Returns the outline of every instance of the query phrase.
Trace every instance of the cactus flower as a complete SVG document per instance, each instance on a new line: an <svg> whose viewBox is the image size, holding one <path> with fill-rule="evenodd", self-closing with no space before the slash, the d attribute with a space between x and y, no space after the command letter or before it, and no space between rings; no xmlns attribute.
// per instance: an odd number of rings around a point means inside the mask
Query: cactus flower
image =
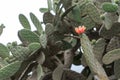
<svg viewBox="0 0 120 80"><path fill-rule="evenodd" d="M85 32L86 28L85 26L80 26L75 28L75 32L78 34L81 34Z"/></svg>

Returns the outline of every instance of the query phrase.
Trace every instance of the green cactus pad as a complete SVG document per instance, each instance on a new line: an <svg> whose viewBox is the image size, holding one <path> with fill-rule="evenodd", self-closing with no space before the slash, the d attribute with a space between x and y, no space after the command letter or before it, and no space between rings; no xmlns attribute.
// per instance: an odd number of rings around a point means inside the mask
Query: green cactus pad
<svg viewBox="0 0 120 80"><path fill-rule="evenodd" d="M116 36L114 36L110 41L107 46L106 51L107 52L108 52L115 49L120 48L120 38Z"/></svg>
<svg viewBox="0 0 120 80"><path fill-rule="evenodd" d="M114 74L117 79L120 79L120 59L114 62Z"/></svg>
<svg viewBox="0 0 120 80"><path fill-rule="evenodd" d="M4 67L0 69L0 79L2 80L10 77L16 73L19 69L21 65L21 62L17 61L16 61L12 63L7 65L7 66Z"/></svg>
<svg viewBox="0 0 120 80"><path fill-rule="evenodd" d="M47 37L45 33L44 33L42 34L41 34L39 39L42 47L45 48L46 48L47 44Z"/></svg>
<svg viewBox="0 0 120 80"><path fill-rule="evenodd" d="M31 30L31 27L29 22L27 18L22 14L19 15L19 20L22 25L25 29L27 29Z"/></svg>
<svg viewBox="0 0 120 80"><path fill-rule="evenodd" d="M0 44L0 57L4 58L9 57L9 51L7 47L1 43Z"/></svg>
<svg viewBox="0 0 120 80"><path fill-rule="evenodd" d="M101 20L99 11L98 10L95 5L91 4L93 3L89 3L85 6L87 7L85 8L88 14L93 21L98 24L101 24Z"/></svg>
<svg viewBox="0 0 120 80"><path fill-rule="evenodd" d="M62 75L63 77L64 69L63 71L64 67L63 65L59 65L53 72L52 77L53 80L62 80L63 79Z"/></svg>
<svg viewBox="0 0 120 80"><path fill-rule="evenodd" d="M102 60L104 64L109 64L119 59L120 59L120 48L116 49L113 50L108 52L104 55Z"/></svg>
<svg viewBox="0 0 120 80"><path fill-rule="evenodd" d="M38 10L42 13L48 12L48 8L41 8Z"/></svg>
<svg viewBox="0 0 120 80"><path fill-rule="evenodd" d="M83 26L84 25L87 29L87 30L91 29L96 26L95 25L95 24L92 19L88 16L87 16L83 18L82 18L81 22Z"/></svg>
<svg viewBox="0 0 120 80"><path fill-rule="evenodd" d="M37 29L37 30L40 34L44 31L43 30L41 23L36 16L32 13L30 13L30 16L31 20Z"/></svg>
<svg viewBox="0 0 120 80"><path fill-rule="evenodd" d="M43 14L43 21L45 24L49 23L53 23L54 19L54 15L49 12L47 12Z"/></svg>
<svg viewBox="0 0 120 80"><path fill-rule="evenodd" d="M92 48L92 44L91 46L90 41L86 34L82 34L81 37L81 45L83 50L83 54L85 58L86 62L90 69L93 73L93 74L97 74L97 76L103 76L100 78L104 78L102 79L105 80L103 79L108 80L108 78L103 68L96 58L94 54Z"/></svg>
<svg viewBox="0 0 120 80"><path fill-rule="evenodd" d="M10 43L9 42L8 47L12 54L15 58L21 61L27 59L28 55L29 57L30 51L28 47L18 46L14 46Z"/></svg>
<svg viewBox="0 0 120 80"><path fill-rule="evenodd" d="M30 43L28 46L30 50L31 51L35 51L41 47L40 43L34 42L35 43Z"/></svg>
<svg viewBox="0 0 120 80"><path fill-rule="evenodd" d="M69 14L69 17L77 22L80 22L81 20L80 10L79 6L76 6L76 8L75 6Z"/></svg>
<svg viewBox="0 0 120 80"><path fill-rule="evenodd" d="M102 9L106 12L116 12L118 10L118 6L119 5L115 4L108 2L104 2L102 5Z"/></svg>
<svg viewBox="0 0 120 80"><path fill-rule="evenodd" d="M106 44L105 39L101 38L97 40L95 44L94 46L93 44L93 52L95 55L95 56L102 65L102 61L101 60L104 52L105 46Z"/></svg>
<svg viewBox="0 0 120 80"><path fill-rule="evenodd" d="M54 31L54 27L53 24L49 23L47 23L45 27L45 32L47 36L51 35Z"/></svg>
<svg viewBox="0 0 120 80"><path fill-rule="evenodd" d="M113 23L111 28L108 30L104 27L106 26L102 26L99 32L100 36L101 36L106 39L110 39L114 36L118 34L120 31L120 26L119 28L120 24L119 22L114 22L116 23Z"/></svg>
<svg viewBox="0 0 120 80"><path fill-rule="evenodd" d="M18 35L20 39L23 43L28 44L34 42L39 42L39 36L35 33L27 29L23 29L19 31L18 30Z"/></svg>

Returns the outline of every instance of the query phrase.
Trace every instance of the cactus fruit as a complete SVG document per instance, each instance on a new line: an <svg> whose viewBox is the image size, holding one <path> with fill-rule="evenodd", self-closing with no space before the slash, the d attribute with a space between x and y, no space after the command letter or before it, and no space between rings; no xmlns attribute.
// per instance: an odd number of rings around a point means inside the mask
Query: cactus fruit
<svg viewBox="0 0 120 80"><path fill-rule="evenodd" d="M118 10L118 6L119 5L115 4L108 2L104 2L102 5L102 9L106 12L116 12Z"/></svg>

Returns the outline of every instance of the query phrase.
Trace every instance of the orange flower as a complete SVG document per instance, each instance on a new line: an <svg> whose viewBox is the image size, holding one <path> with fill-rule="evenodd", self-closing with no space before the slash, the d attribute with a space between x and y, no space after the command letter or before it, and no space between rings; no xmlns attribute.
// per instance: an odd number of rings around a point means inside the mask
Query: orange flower
<svg viewBox="0 0 120 80"><path fill-rule="evenodd" d="M75 32L78 34L81 34L85 32L86 28L85 26L80 26L75 28Z"/></svg>

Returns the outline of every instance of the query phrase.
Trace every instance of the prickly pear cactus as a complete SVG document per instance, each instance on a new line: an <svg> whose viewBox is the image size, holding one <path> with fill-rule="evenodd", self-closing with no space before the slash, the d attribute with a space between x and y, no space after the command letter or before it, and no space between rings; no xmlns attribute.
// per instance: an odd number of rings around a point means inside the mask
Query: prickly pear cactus
<svg viewBox="0 0 120 80"><path fill-rule="evenodd" d="M3 45L1 41L0 46L0 80L94 80L120 80L120 70L119 72L120 66L120 0L47 0L47 7L39 9L43 16L43 21L40 21L38 16L31 12L28 19L24 14L19 14L19 19L20 23L24 28L18 31L18 36L21 42L20 43L14 42L8 42L7 46ZM76 66L83 66L83 69L79 68L80 72L71 70L73 69L73 65ZM0 27L0 36L3 31L4 26L3 23ZM31 22L36 29L37 30L32 30Z"/></svg>

